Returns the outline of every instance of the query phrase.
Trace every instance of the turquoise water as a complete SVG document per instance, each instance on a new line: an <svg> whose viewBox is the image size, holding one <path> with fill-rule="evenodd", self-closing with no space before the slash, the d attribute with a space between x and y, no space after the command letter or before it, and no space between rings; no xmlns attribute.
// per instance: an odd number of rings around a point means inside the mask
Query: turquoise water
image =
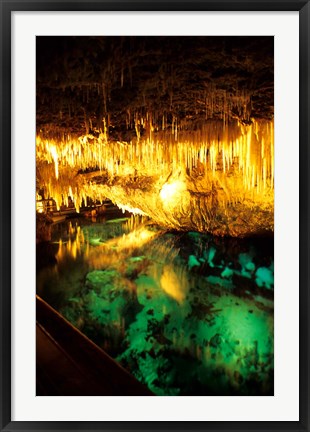
<svg viewBox="0 0 310 432"><path fill-rule="evenodd" d="M120 218L94 223L81 219L54 226L52 242L38 246L37 292L74 325L112 356L157 395L273 395L273 241L269 239L243 240L218 238L193 232L168 232L142 218Z"/></svg>

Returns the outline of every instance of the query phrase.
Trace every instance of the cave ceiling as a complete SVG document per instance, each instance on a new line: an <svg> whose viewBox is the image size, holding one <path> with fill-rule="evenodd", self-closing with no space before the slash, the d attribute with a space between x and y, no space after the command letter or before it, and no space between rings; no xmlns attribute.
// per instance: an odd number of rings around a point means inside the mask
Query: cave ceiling
<svg viewBox="0 0 310 432"><path fill-rule="evenodd" d="M226 116L244 123L251 122L250 118L261 119L273 119L273 38L267 37L38 37L37 42L37 128L42 129L50 123L69 132L80 134L87 130L100 129L103 115L109 115L109 133L111 139L130 140L135 133L134 128L128 129L128 116L147 112L152 113L154 121L162 122L163 115L167 118L168 126L175 117L189 128L195 128L200 121L222 119Z"/></svg>

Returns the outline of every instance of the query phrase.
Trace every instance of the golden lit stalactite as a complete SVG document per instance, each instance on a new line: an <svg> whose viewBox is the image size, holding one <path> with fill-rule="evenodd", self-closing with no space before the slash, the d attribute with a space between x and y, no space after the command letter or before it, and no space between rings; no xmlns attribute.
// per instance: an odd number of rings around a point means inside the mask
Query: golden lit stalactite
<svg viewBox="0 0 310 432"><path fill-rule="evenodd" d="M139 215L146 216L146 213L145 213L141 210L139 208L135 208L128 206L130 205L120 203L116 203L116 204L120 210L121 209L124 214L126 211L129 212L134 215Z"/></svg>
<svg viewBox="0 0 310 432"><path fill-rule="evenodd" d="M172 164L174 168L184 168L190 171L197 166L198 160L214 171L221 169L228 171L234 162L234 159L238 159L240 169L243 173L246 185L252 182L253 174L255 179L262 179L263 173L261 161L266 158L266 172L271 172L272 157L271 150L273 140L270 122L255 122L249 126L240 125L236 123L229 126L229 132L220 134L217 126L209 124L199 132L179 131L177 140L172 136L163 131L155 132L150 118L148 125L148 137L127 143L119 142L107 142L107 136L103 133L97 138L91 135L87 135L78 139L71 139L57 140L52 138L44 139L37 137L37 159L55 163L56 178L58 171L58 165L68 166L84 170L93 167L108 171L111 176L128 174L128 167L134 166L138 173L145 172L152 174L164 169L168 169ZM253 129L259 129L261 140L257 140L257 133L252 133ZM262 146L268 150L263 153L259 151ZM216 135L216 139L211 137Z"/></svg>
<svg viewBox="0 0 310 432"><path fill-rule="evenodd" d="M220 126L218 122L207 122L195 131L188 131L175 121L171 130L155 130L151 114L144 119L136 115L135 120L138 132L143 124L147 131L146 136L140 136L128 143L107 141L107 134L101 134L97 137L87 135L77 138L37 137L37 171L38 185L46 190L48 198L53 197L59 210L61 204L68 205L68 196L70 196L77 210L86 204L87 197L95 201L102 201L109 198L123 210L152 217L156 222L170 227L215 232L220 235L244 235L255 232L255 225L259 231L269 230L273 228L273 210L274 142L272 121L254 121L249 126L233 122ZM99 169L93 176L103 176L106 180L94 181L85 172Z"/></svg>

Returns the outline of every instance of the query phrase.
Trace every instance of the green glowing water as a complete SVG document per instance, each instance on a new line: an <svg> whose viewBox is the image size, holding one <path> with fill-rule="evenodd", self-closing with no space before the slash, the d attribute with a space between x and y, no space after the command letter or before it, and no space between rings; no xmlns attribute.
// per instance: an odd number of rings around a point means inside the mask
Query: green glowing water
<svg viewBox="0 0 310 432"><path fill-rule="evenodd" d="M157 395L273 395L273 245L270 240L252 241L225 239L219 239L196 233L168 233L152 226L144 226L134 242L130 236L134 224L119 218L108 223L82 225L80 232L75 225L69 231L67 224L63 224L54 235L54 241L51 245L51 255L55 254L57 261L38 266L37 292L92 340L104 349ZM63 244L57 243L61 237Z"/></svg>

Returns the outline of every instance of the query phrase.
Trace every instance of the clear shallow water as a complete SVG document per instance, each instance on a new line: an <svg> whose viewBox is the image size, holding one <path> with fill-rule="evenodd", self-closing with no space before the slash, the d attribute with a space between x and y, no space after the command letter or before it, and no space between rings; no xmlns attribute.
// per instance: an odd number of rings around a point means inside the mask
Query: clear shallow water
<svg viewBox="0 0 310 432"><path fill-rule="evenodd" d="M52 243L37 246L37 293L98 345L104 349L157 395L273 395L273 243L270 239L252 240L220 239L192 232L182 233L167 232L138 218L132 219L123 218L94 223L82 220L62 223L54 227Z"/></svg>

